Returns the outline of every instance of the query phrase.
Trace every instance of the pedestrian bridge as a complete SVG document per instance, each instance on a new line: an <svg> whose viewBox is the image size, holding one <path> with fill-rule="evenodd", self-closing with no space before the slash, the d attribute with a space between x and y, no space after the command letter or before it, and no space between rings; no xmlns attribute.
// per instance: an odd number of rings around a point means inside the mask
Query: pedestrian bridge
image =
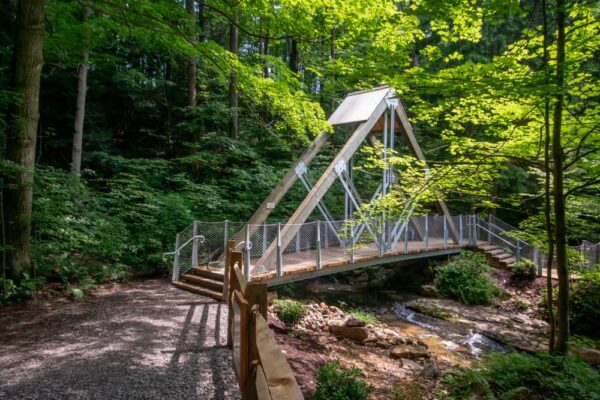
<svg viewBox="0 0 600 400"><path fill-rule="evenodd" d="M513 228L492 217L482 218L476 215L452 215L441 195L436 196L435 183L406 113L396 93L391 88L383 86L373 90L349 93L328 120L333 129L318 136L284 175L247 222L194 222L177 235L172 276L174 283L183 288L218 297L222 287L225 252L229 240L235 240L236 249L244 252L243 271L247 281L264 281L271 286L373 265L413 259L448 255L460 252L463 247L481 247L508 266L525 256L541 268L543 262L541 253L532 246L514 236ZM437 199L424 208L437 210L438 214L416 215L415 210L424 209L419 193L410 195L402 186L402 172L396 169L394 161L399 153L411 157L423 168L423 187L429 188ZM282 222L269 223L269 217L295 183L306 189L306 195L289 218ZM309 173L310 163L331 140L333 131L338 139L336 154L314 182L315 171ZM378 172L370 173L354 166L362 160L356 153L364 147L381 165ZM382 206L389 197L396 207ZM336 205L335 213L330 207Z"/></svg>

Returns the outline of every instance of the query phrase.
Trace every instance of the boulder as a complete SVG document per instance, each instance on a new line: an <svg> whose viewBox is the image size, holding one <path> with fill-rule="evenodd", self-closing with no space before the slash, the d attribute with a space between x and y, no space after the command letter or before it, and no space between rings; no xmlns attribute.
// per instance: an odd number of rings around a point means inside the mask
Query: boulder
<svg viewBox="0 0 600 400"><path fill-rule="evenodd" d="M366 325L363 321L358 319L354 317L348 317L345 322L345 326L350 327L363 327Z"/></svg>
<svg viewBox="0 0 600 400"><path fill-rule="evenodd" d="M434 285L421 285L420 290L421 294L428 297L437 298L441 297L437 289Z"/></svg>
<svg viewBox="0 0 600 400"><path fill-rule="evenodd" d="M594 365L600 365L600 351L598 350L593 349L589 348L572 348L572 352L575 354L579 355L587 362Z"/></svg>
<svg viewBox="0 0 600 400"><path fill-rule="evenodd" d="M330 320L328 323L330 331L334 334L341 337L361 342L366 339L369 335L369 331L365 327L353 326L346 326L346 321L342 320Z"/></svg>
<svg viewBox="0 0 600 400"><path fill-rule="evenodd" d="M426 379L432 380L438 378L440 375L440 371L438 367L434 364L426 364L421 371L420 376Z"/></svg>
<svg viewBox="0 0 600 400"><path fill-rule="evenodd" d="M390 350L390 357L398 359L410 359L412 360L420 358L429 358L429 354L426 349L420 347L409 345L398 345Z"/></svg>
<svg viewBox="0 0 600 400"><path fill-rule="evenodd" d="M401 360L401 367L404 369L411 371L417 372L422 370L423 366L409 359L403 358Z"/></svg>

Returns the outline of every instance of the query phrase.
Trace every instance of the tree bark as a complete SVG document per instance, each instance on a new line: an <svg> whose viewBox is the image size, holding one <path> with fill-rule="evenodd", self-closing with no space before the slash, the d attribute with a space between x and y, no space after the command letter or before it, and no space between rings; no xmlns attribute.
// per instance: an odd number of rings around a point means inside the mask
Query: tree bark
<svg viewBox="0 0 600 400"><path fill-rule="evenodd" d="M558 333L556 345L556 352L563 355L568 354L569 326L569 281L567 260L566 241L565 201L563 183L563 150L561 142L561 135L562 115L564 100L565 62L565 22L566 18L565 5L565 0L556 0L557 47L556 72L556 85L557 89L553 120L552 148L554 188L553 194L554 200L555 227L555 234L557 269L559 283L558 302Z"/></svg>
<svg viewBox="0 0 600 400"><path fill-rule="evenodd" d="M82 58L82 62L78 68L78 83L77 90L76 111L74 123L74 130L72 152L72 164L71 169L74 174L79 175L81 171L83 135L85 116L86 107L88 64L89 60L89 49L87 48L83 51ZM82 20L84 24L89 17L91 11L89 7L85 7ZM90 39L88 35L86 35L86 39Z"/></svg>
<svg viewBox="0 0 600 400"><path fill-rule="evenodd" d="M232 69L229 81L229 105L230 109L229 134L230 138L236 140L239 138L239 127L238 104L239 100L237 88L237 80L234 72ZM235 14L233 23L230 24L230 51L237 56L239 48L239 34L237 24L237 14Z"/></svg>
<svg viewBox="0 0 600 400"><path fill-rule="evenodd" d="M298 73L299 71L300 61L300 57L298 47L298 43L296 39L291 39L290 44L290 53L289 64L290 70L294 72L294 73Z"/></svg>
<svg viewBox="0 0 600 400"><path fill-rule="evenodd" d="M197 69L197 64L195 56L190 56L187 62L188 88L188 95L187 102L190 107L195 107L197 103L197 91L196 87ZM196 18L196 13L195 0L186 0L186 10L195 24ZM191 41L195 44L197 41L197 37L195 33L194 33Z"/></svg>
<svg viewBox="0 0 600 400"><path fill-rule="evenodd" d="M13 63L13 88L19 99L11 110L9 117L9 128L7 136L6 158L19 168L7 178L4 209L7 213L7 243L9 247L8 263L13 278L18 279L31 268L30 243L33 187L36 143L39 118L39 99L41 71L43 66L44 12L45 0L22 0L18 2Z"/></svg>
<svg viewBox="0 0 600 400"><path fill-rule="evenodd" d="M550 177L552 173L550 166L550 143L551 139L550 132L550 100L548 94L544 94L545 99L544 116L544 163L545 183L544 187L545 201L544 208L545 226L547 237L547 262L546 266L547 276L546 284L547 288L547 303L548 321L550 326L549 351L553 353L555 345L555 327L554 306L552 276L552 266L554 254L554 248L553 227L551 217L551 186ZM548 36L547 11L547 7L546 0L542 0L543 32L543 62L546 88L550 87L548 44L549 40Z"/></svg>

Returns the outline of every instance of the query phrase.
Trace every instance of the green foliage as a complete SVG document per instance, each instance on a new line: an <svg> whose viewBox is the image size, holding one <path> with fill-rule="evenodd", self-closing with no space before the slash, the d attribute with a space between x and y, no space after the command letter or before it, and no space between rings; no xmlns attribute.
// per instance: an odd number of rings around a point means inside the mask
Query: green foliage
<svg viewBox="0 0 600 400"><path fill-rule="evenodd" d="M580 277L572 283L570 296L571 326L573 332L587 335L600 336L600 268L595 270L579 272Z"/></svg>
<svg viewBox="0 0 600 400"><path fill-rule="evenodd" d="M373 313L360 309L356 308L348 309L348 313L357 319L361 321L367 325L374 325L378 323L379 322L377 318Z"/></svg>
<svg viewBox="0 0 600 400"><path fill-rule="evenodd" d="M313 398L315 400L366 400L372 389L361 376L361 371L357 368L353 368L345 370L341 366L339 360L334 360L320 367L316 372L317 388Z"/></svg>
<svg viewBox="0 0 600 400"><path fill-rule="evenodd" d="M43 277L31 278L28 274L24 274L18 284L8 278L0 277L0 304L4 304L29 298L45 283L45 279Z"/></svg>
<svg viewBox="0 0 600 400"><path fill-rule="evenodd" d="M519 279L531 280L535 278L537 274L537 267L530 259L521 258L514 266L511 271L514 278Z"/></svg>
<svg viewBox="0 0 600 400"><path fill-rule="evenodd" d="M420 400L426 397L426 390L417 382L404 382L396 388L393 396L393 400Z"/></svg>
<svg viewBox="0 0 600 400"><path fill-rule="evenodd" d="M453 257L447 265L438 269L435 282L437 288L441 295L448 298L454 299L466 304L481 304L486 305L491 303L495 296L499 295L499 289L491 279L489 275L489 267L486 263L484 256L477 252L464 251L460 255Z"/></svg>
<svg viewBox="0 0 600 400"><path fill-rule="evenodd" d="M286 326L291 327L295 326L306 314L307 310L305 305L301 302L289 299L275 299L274 302L274 310L279 319L283 322Z"/></svg>
<svg viewBox="0 0 600 400"><path fill-rule="evenodd" d="M442 397L446 399L464 399L471 398L504 399L593 400L600 399L600 374L579 358L569 357L565 358L542 353L535 355L516 353L503 354L497 353L487 353L481 361L475 364L473 369L462 369L447 374L442 378L443 386L447 392Z"/></svg>

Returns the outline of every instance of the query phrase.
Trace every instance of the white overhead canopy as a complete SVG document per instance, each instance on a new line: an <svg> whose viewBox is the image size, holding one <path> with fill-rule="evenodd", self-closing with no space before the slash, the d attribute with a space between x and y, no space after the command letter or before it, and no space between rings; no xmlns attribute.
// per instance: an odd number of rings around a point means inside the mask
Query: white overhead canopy
<svg viewBox="0 0 600 400"><path fill-rule="evenodd" d="M387 86L383 86L367 91L354 92L347 95L343 101L329 118L328 122L335 126L345 124L365 121L370 117L382 100L383 100L392 92L391 88Z"/></svg>

